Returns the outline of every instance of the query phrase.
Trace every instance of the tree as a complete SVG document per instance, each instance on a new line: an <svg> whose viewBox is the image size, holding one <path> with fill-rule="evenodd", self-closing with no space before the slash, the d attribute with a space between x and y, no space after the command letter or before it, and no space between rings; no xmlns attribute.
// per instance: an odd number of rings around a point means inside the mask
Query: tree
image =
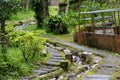
<svg viewBox="0 0 120 80"><path fill-rule="evenodd" d="M32 9L33 9L35 13L35 17L37 21L37 26L41 28L43 23L44 17L45 19L44 12L44 0L31 0Z"/></svg>
<svg viewBox="0 0 120 80"><path fill-rule="evenodd" d="M9 19L11 15L17 11L19 5L17 4L16 0L0 0L0 18L1 28L0 41L2 45L2 50L1 48L2 53L6 53L6 48L5 48L7 41L5 35L6 35L5 26L5 21Z"/></svg>
<svg viewBox="0 0 120 80"><path fill-rule="evenodd" d="M44 14L46 17L47 19L49 15L49 13L48 8L49 4L48 0L44 0L44 8L45 6L44 11L45 11Z"/></svg>

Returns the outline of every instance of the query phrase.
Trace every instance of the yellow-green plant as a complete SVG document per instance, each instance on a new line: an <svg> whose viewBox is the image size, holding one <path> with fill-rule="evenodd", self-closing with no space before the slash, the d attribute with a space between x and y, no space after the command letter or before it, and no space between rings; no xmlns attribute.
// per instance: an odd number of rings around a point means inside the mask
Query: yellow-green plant
<svg viewBox="0 0 120 80"><path fill-rule="evenodd" d="M28 62L36 61L36 59L40 58L43 45L43 43L46 41L44 39L33 35L33 33L30 33L19 37L18 40L20 49L22 52L24 59Z"/></svg>

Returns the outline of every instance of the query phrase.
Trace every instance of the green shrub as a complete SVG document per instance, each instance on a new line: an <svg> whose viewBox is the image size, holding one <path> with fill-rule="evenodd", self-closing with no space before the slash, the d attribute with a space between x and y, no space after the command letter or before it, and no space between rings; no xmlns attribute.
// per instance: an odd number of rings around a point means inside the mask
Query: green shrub
<svg viewBox="0 0 120 80"><path fill-rule="evenodd" d="M41 51L43 46L42 46L45 41L43 38L37 37L35 36L31 33L24 35L18 38L19 45L20 49L22 52L23 56L27 62L31 62L37 60L39 57L40 59Z"/></svg>
<svg viewBox="0 0 120 80"><path fill-rule="evenodd" d="M5 55L4 53L3 55L0 50L0 54L0 80L8 80L8 79L12 80L16 80L21 76L26 76L30 74L33 68L34 69L37 65L34 63L38 63L45 62L43 61L48 59L46 59L47 57L42 56L41 53L43 46L43 45L46 41L48 39L42 38L41 39L40 35L46 32L39 30L31 32L27 32L15 29L15 28L11 26L8 26L6 27L7 33L10 33L7 35L9 42L8 50ZM4 55L7 57L5 59Z"/></svg>
<svg viewBox="0 0 120 80"><path fill-rule="evenodd" d="M66 22L65 24L61 16L51 16L48 21L48 28L47 32L53 32L55 34L64 34L68 33Z"/></svg>
<svg viewBox="0 0 120 80"><path fill-rule="evenodd" d="M9 46L15 47L18 46L18 42L17 41L18 37L22 36L26 34L27 34L27 32L21 31L18 30L14 28L10 28L9 30L8 28L8 34L9 32L8 36L9 42Z"/></svg>
<svg viewBox="0 0 120 80"><path fill-rule="evenodd" d="M8 26L6 29L9 34L8 35L9 42L9 46L16 47L20 46L19 45L18 40L18 38L27 34L33 34L31 35L38 36L38 38L41 34L45 34L45 32L41 30L39 30L31 32L24 31L18 30L15 28L11 26Z"/></svg>
<svg viewBox="0 0 120 80"><path fill-rule="evenodd" d="M12 79L16 79L20 76L25 76L29 74L30 74L31 69L30 65L26 64L20 50L17 48L8 48L7 55L6 54L6 59L5 61L2 55L4 54L0 53L0 58L1 56L0 61L0 79L5 80Z"/></svg>

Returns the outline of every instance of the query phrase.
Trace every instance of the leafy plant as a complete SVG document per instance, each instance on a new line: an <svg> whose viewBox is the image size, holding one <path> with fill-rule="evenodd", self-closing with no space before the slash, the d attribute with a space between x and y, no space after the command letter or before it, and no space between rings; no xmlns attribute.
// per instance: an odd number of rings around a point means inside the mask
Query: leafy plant
<svg viewBox="0 0 120 80"><path fill-rule="evenodd" d="M35 36L31 33L24 35L18 38L20 50L21 50L24 58L27 62L32 62L38 59L39 57L40 59L42 48L44 46L42 46L45 41L43 38L37 37Z"/></svg>
<svg viewBox="0 0 120 80"><path fill-rule="evenodd" d="M49 32L53 32L55 34L64 34L68 33L67 26L65 22L63 20L61 16L51 16L48 20L48 30L47 31Z"/></svg>

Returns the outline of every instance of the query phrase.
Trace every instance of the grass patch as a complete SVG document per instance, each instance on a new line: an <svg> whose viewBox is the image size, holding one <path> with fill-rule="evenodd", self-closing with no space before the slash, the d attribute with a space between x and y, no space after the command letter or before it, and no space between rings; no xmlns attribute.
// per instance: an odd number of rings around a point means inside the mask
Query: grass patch
<svg viewBox="0 0 120 80"><path fill-rule="evenodd" d="M38 25L31 25L24 27L23 30L30 31L35 31L39 29L37 26Z"/></svg>
<svg viewBox="0 0 120 80"><path fill-rule="evenodd" d="M55 35L51 33L45 34L48 36L55 37L53 38L61 39L65 41L71 42L75 42L73 40L73 35L71 34L67 34L59 35Z"/></svg>

